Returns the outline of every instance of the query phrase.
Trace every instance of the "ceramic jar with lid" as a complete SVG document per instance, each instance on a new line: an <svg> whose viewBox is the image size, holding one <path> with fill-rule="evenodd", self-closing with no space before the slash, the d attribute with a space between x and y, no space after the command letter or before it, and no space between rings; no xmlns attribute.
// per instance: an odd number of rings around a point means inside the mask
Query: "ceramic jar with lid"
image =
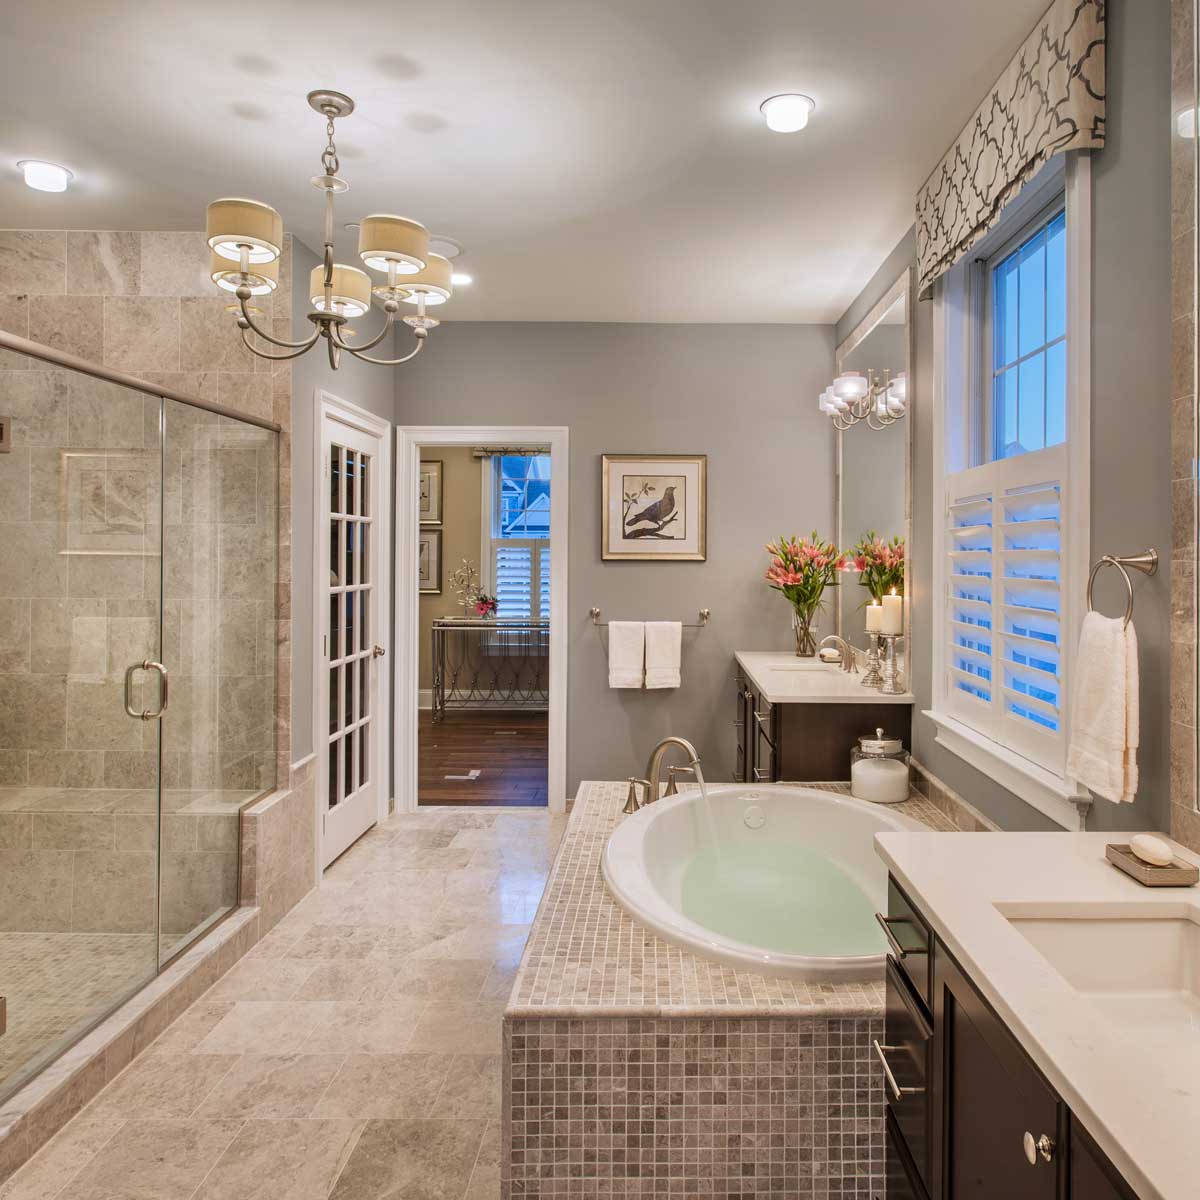
<svg viewBox="0 0 1200 1200"><path fill-rule="evenodd" d="M851 794L857 798L877 803L890 804L905 801L909 794L909 756L900 738L890 736L881 728L860 737L851 752Z"/></svg>

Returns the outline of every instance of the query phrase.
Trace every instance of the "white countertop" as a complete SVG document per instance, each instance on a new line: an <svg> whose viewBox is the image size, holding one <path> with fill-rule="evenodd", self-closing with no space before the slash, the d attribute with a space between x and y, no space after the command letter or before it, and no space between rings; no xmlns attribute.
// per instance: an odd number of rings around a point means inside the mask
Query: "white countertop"
<svg viewBox="0 0 1200 1200"><path fill-rule="evenodd" d="M861 685L862 675L843 672L839 664L824 664L815 659L802 659L792 653L776 652L736 651L735 657L753 686L769 703L890 704L914 704L915 698L911 692L895 695L883 695L875 688L866 688Z"/></svg>
<svg viewBox="0 0 1200 1200"><path fill-rule="evenodd" d="M888 833L875 836L876 850L947 947L1142 1200L1193 1200L1200 1192L1200 1023L1182 1035L1140 1037L1073 988L1009 921L1007 917L1180 915L1189 906L1200 906L1200 888L1144 888L1105 861L1105 844L1127 841L1127 835L1095 833L920 834ZM1176 846L1176 857L1195 862L1200 859Z"/></svg>

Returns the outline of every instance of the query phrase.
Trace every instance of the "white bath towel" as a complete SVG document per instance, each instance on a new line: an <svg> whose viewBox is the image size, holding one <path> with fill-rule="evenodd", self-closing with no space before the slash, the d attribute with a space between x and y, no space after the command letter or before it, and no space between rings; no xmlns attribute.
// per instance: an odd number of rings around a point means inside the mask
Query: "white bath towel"
<svg viewBox="0 0 1200 1200"><path fill-rule="evenodd" d="M1139 680L1137 640L1132 621L1126 628L1123 618L1109 618L1089 612L1083 621L1077 661L1067 773L1095 793L1115 802L1133 802L1138 786L1137 750L1139 742Z"/></svg>
<svg viewBox="0 0 1200 1200"><path fill-rule="evenodd" d="M642 688L644 680L645 625L640 622L612 621L608 626L609 640L608 654L609 660L609 687L614 688Z"/></svg>
<svg viewBox="0 0 1200 1200"><path fill-rule="evenodd" d="M647 622L645 626L646 648L645 652L646 666L645 685L647 689L679 688L681 681L681 645L682 627L679 622Z"/></svg>

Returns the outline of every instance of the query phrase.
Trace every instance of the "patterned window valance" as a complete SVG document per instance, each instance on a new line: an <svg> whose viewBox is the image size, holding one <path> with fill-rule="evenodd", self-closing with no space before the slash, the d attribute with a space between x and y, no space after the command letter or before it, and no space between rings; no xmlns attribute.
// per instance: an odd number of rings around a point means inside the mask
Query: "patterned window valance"
<svg viewBox="0 0 1200 1200"><path fill-rule="evenodd" d="M1105 0L1055 0L917 195L916 220L919 295L928 298L934 282L989 230L1002 209L1052 155L1068 150L1102 147L1105 133Z"/></svg>

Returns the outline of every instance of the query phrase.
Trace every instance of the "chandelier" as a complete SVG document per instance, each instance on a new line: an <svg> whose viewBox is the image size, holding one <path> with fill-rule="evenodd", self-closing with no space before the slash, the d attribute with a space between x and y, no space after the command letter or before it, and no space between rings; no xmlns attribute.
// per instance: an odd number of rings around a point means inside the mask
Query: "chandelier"
<svg viewBox="0 0 1200 1200"><path fill-rule="evenodd" d="M863 421L872 429L884 429L907 415L907 382L905 372L898 373L893 379L889 370L884 370L882 381L874 370L868 370L867 374L849 373L839 375L818 398L819 410L832 418L836 428L843 432Z"/></svg>
<svg viewBox="0 0 1200 1200"><path fill-rule="evenodd" d="M296 358L313 348L322 336L327 342L330 367L336 371L342 351L371 364L394 366L409 361L420 352L431 329L440 323L425 311L449 300L452 292L451 262L428 249L429 233L424 226L408 218L387 214L366 215L359 224L358 255L364 266L386 277L379 283L359 267L333 262L333 206L335 194L348 190L349 184L337 175L340 166L334 138L335 120L350 115L356 106L350 97L328 89L308 93L308 104L326 119L327 144L321 155L321 173L311 179L313 186L325 193L323 262L310 273L309 294L313 310L306 315L315 328L304 341L288 341L275 337L255 323L250 300L276 290L283 239L283 220L275 208L250 199L226 198L213 201L207 207L207 240L212 252L211 279L221 289L237 295L237 322L244 344L257 356L275 361ZM401 319L413 332L416 344L410 353L396 359L382 359L364 353L382 342L392 327L402 302L415 306L416 312ZM355 332L345 325L370 310L373 294L381 300L385 315L383 328L369 340L353 347L345 340ZM276 354L258 347L250 335L285 351Z"/></svg>

